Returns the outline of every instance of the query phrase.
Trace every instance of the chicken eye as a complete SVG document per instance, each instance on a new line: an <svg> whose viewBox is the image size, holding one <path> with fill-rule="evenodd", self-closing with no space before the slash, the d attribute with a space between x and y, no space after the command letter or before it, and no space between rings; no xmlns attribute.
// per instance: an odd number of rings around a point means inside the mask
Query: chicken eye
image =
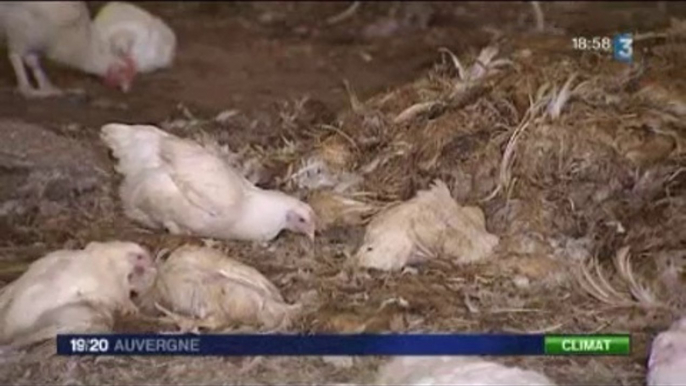
<svg viewBox="0 0 686 386"><path fill-rule="evenodd" d="M373 247L369 246L371 247L367 247L366 250L368 252L369 252L373 251Z"/></svg>
<svg viewBox="0 0 686 386"><path fill-rule="evenodd" d="M301 216L298 221L301 223L305 223L305 218L304 220Z"/></svg>
<svg viewBox="0 0 686 386"><path fill-rule="evenodd" d="M133 252L129 254L130 258L131 258L136 262L140 262L144 260L145 258L145 254Z"/></svg>

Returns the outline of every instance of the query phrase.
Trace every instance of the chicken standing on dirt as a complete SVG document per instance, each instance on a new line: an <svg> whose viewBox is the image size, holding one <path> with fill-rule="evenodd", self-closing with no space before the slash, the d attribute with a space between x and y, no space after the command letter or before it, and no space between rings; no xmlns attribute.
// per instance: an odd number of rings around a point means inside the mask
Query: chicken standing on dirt
<svg viewBox="0 0 686 386"><path fill-rule="evenodd" d="M648 364L647 386L672 386L683 385L686 381L686 317L675 322L670 329L659 334L652 343Z"/></svg>
<svg viewBox="0 0 686 386"><path fill-rule="evenodd" d="M117 124L104 125L101 130L101 137L119 161L116 170L125 177L120 190L125 213L130 218L154 229L166 228L171 234L183 234L221 239L236 239L266 242L273 239L284 229L305 234L313 240L315 236L315 214L309 205L280 191L259 189L239 174L225 159L215 152L192 141L176 137L154 126Z"/></svg>
<svg viewBox="0 0 686 386"><path fill-rule="evenodd" d="M93 27L100 37L110 43L110 50L118 56L131 59L134 71L140 73L146 73L169 67L172 65L176 49L176 37L172 29L159 18L152 15L146 11L130 3L113 1L106 4L97 14L93 22ZM126 92L130 87L130 82L134 79L122 79L122 89ZM110 86L118 86L114 84Z"/></svg>
<svg viewBox="0 0 686 386"><path fill-rule="evenodd" d="M155 272L152 259L146 250L135 243L115 241L111 242L92 242L81 250L63 250L55 251L32 263L26 272L16 280L0 290L0 344L18 348L52 338L57 334L96 332L110 332L115 311L134 313L138 310L130 298L131 292L141 293L152 284Z"/></svg>
<svg viewBox="0 0 686 386"><path fill-rule="evenodd" d="M103 78L106 85L127 91L136 73L140 68L149 69L151 60L146 58L142 64L135 61L143 58L139 51L146 50L157 53L149 45L141 50L146 32L163 30L156 26L145 28L145 22L138 19L129 23L137 31L134 40L130 34L121 33L120 16L106 17L109 13L104 13L97 27L92 22L85 2L68 1L64 2L0 2L0 34L5 36L8 44L9 58L14 70L20 93L26 97L47 97L60 95L64 92L51 83L40 64L40 56L44 56L56 62ZM36 89L31 85L25 66L30 68L37 84ZM167 33L161 32L163 42L168 41ZM162 50L162 56L169 56L167 48ZM157 43L153 36L151 41ZM171 51L175 47L175 39ZM163 46L168 43L158 43Z"/></svg>
<svg viewBox="0 0 686 386"><path fill-rule="evenodd" d="M459 263L466 263L480 260L489 256L499 242L499 238L486 231L484 213L478 207L462 207L453 199L447 186L442 181L438 181L428 190L419 192L415 198L390 208L376 215L367 227L363 243L355 255L358 265L363 267L384 270L399 270L407 264L418 263L441 255L454 259Z"/></svg>

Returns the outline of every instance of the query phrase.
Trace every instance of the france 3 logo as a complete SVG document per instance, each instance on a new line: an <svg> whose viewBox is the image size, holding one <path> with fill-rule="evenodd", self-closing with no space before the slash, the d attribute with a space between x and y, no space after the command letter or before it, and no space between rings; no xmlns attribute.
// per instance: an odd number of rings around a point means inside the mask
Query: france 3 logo
<svg viewBox="0 0 686 386"><path fill-rule="evenodd" d="M613 41L613 56L615 60L622 62L632 62L633 58L633 39L632 35L628 33L614 35Z"/></svg>

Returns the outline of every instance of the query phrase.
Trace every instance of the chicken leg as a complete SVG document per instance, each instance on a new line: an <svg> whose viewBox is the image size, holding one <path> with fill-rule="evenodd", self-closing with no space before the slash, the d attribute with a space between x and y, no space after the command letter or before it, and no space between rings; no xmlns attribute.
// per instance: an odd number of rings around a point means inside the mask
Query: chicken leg
<svg viewBox="0 0 686 386"><path fill-rule="evenodd" d="M40 64L40 60L36 54L28 54L24 56L24 61L32 71L35 79L38 85L38 91L46 96L58 96L63 94L63 91L58 88L52 84L43 70Z"/></svg>
<svg viewBox="0 0 686 386"><path fill-rule="evenodd" d="M11 53L9 55L9 59L11 63L17 79L18 89L20 93L25 94L32 89L24 65L23 60L19 54Z"/></svg>
<svg viewBox="0 0 686 386"><path fill-rule="evenodd" d="M23 58L20 54L14 53L10 53L9 58L14 70L18 85L18 89L21 94L28 98L40 98L61 95L61 91L51 84L41 67L37 57L33 54L25 55ZM38 88L34 88L30 82L25 67L25 63L30 67L38 84Z"/></svg>

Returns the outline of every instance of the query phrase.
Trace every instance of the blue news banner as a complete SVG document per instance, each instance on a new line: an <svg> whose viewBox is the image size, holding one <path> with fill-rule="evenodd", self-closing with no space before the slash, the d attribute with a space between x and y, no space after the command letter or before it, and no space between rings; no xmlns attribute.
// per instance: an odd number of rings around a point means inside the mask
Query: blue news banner
<svg viewBox="0 0 686 386"><path fill-rule="evenodd" d="M57 335L57 355L185 355L216 356L259 356L350 355L354 356L375 355L385 356L406 355L501 355L505 356L528 355L544 355L544 335L459 334L437 334L421 335L409 334L303 335L190 335L166 335L134 334L116 335Z"/></svg>

